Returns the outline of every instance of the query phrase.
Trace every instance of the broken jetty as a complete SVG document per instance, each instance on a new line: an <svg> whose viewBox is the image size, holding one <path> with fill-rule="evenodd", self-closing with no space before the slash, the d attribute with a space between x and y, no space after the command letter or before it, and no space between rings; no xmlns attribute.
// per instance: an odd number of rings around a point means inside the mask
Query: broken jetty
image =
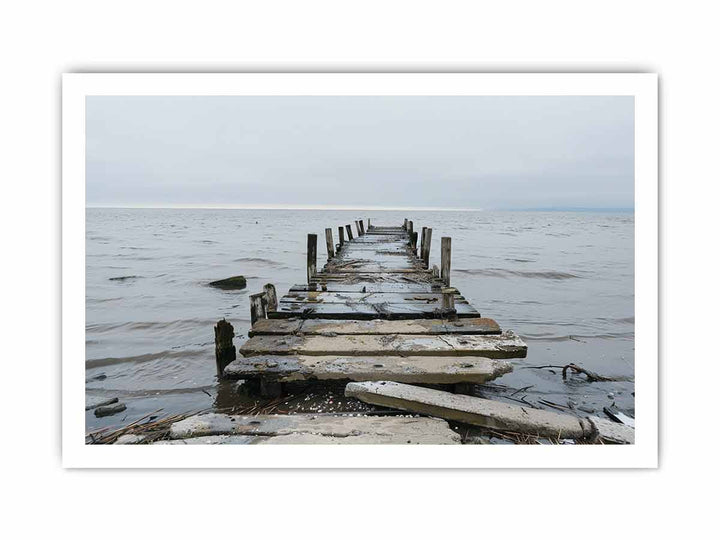
<svg viewBox="0 0 720 540"><path fill-rule="evenodd" d="M216 361L219 377L249 381L265 397L281 397L290 383L311 384L316 381L336 381L346 384L345 396L376 405L422 416L272 414L247 416L212 413L191 416L173 424L163 444L388 443L458 444L462 440L446 421L554 439L599 440L602 423L550 411L529 410L525 407L470 396L472 384L481 384L513 370L509 358L525 358L528 346L510 330L502 330L494 320L483 317L451 284L451 237L441 237L440 266L429 264L433 230L425 226L418 230L407 218L401 226L376 226L355 220L355 235L350 224L338 227L336 244L332 228L325 229L327 262L318 270L318 236L308 233L306 279L278 299L274 285L267 284L262 292L250 296L252 326L247 341L235 350L233 325L222 319L215 328ZM625 442L632 434L612 434L616 442Z"/></svg>

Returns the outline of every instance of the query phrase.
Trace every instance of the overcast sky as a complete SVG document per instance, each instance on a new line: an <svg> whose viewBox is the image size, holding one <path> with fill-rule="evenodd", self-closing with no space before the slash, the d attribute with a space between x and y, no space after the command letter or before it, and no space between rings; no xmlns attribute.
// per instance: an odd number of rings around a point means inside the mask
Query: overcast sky
<svg viewBox="0 0 720 540"><path fill-rule="evenodd" d="M88 97L87 102L87 205L205 205L425 207L494 209L572 207L595 208L633 208L634 161L633 150L633 97Z"/></svg>

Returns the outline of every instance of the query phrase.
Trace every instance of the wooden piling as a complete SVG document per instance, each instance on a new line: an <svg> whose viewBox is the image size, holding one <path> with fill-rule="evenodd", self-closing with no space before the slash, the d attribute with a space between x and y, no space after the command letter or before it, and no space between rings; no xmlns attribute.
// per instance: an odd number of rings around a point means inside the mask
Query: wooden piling
<svg viewBox="0 0 720 540"><path fill-rule="evenodd" d="M339 247L340 245L341 249L345 242L345 230L343 226L339 226L338 228L339 242Z"/></svg>
<svg viewBox="0 0 720 540"><path fill-rule="evenodd" d="M215 346L216 362L218 377L223 377L223 372L225 367L236 359L236 349L233 343L234 333L234 327L224 319L219 321L214 328L215 336Z"/></svg>
<svg viewBox="0 0 720 540"><path fill-rule="evenodd" d="M448 288L450 284L451 256L451 237L441 237L441 268L440 275L441 279Z"/></svg>
<svg viewBox="0 0 720 540"><path fill-rule="evenodd" d="M307 239L307 281L309 284L315 276L317 272L317 234L308 234Z"/></svg>
<svg viewBox="0 0 720 540"><path fill-rule="evenodd" d="M371 225L370 218L367 218L368 228L368 230L370 230L372 226Z"/></svg>
<svg viewBox="0 0 720 540"><path fill-rule="evenodd" d="M250 295L249 297L250 303L251 324L255 324L256 321L260 319L265 319L267 316L267 304L268 302L266 293L264 290L263 292Z"/></svg>
<svg viewBox="0 0 720 540"><path fill-rule="evenodd" d="M326 240L326 244L328 256L328 260L332 259L335 255L333 239L332 234L332 228L326 228L325 231Z"/></svg>
<svg viewBox="0 0 720 540"><path fill-rule="evenodd" d="M264 285L263 289L266 296L267 306L267 311L277 311L278 305L278 300L276 290L273 284L269 283Z"/></svg>
<svg viewBox="0 0 720 540"><path fill-rule="evenodd" d="M458 292L457 289L450 287L446 287L441 290L442 296L442 308L444 312L455 312L454 295Z"/></svg>
<svg viewBox="0 0 720 540"><path fill-rule="evenodd" d="M429 260L431 244L432 234L432 228L427 228L425 233L424 252L422 256L425 268L429 268Z"/></svg>
<svg viewBox="0 0 720 540"><path fill-rule="evenodd" d="M361 232L361 236L365 234L365 231L364 222L361 218L361 220L359 220L360 230Z"/></svg>
<svg viewBox="0 0 720 540"><path fill-rule="evenodd" d="M358 236L358 237L362 236L362 232L360 224L358 220L355 220L356 231Z"/></svg>
<svg viewBox="0 0 720 540"><path fill-rule="evenodd" d="M408 219L406 218L404 220L403 227L407 232L408 226Z"/></svg>
<svg viewBox="0 0 720 540"><path fill-rule="evenodd" d="M423 261L424 260L425 238L427 227L423 226L421 231L420 238L420 257Z"/></svg>
<svg viewBox="0 0 720 540"><path fill-rule="evenodd" d="M408 230L407 228L409 235L409 245L412 246L413 238L413 221L411 220L409 221L408 222Z"/></svg>
<svg viewBox="0 0 720 540"><path fill-rule="evenodd" d="M348 224L345 226L348 238L348 241L353 240L353 238L352 229L350 224Z"/></svg>
<svg viewBox="0 0 720 540"><path fill-rule="evenodd" d="M414 255L417 256L417 254L418 232L413 232L412 235L411 245Z"/></svg>

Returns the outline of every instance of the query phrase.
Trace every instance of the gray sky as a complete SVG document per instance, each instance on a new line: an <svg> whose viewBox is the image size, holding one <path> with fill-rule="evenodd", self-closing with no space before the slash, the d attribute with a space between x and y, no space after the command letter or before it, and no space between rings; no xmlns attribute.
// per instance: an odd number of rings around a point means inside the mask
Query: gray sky
<svg viewBox="0 0 720 540"><path fill-rule="evenodd" d="M601 208L631 208L634 200L634 105L631 97L344 97L87 97L87 205L300 205L476 208L480 209L572 207Z"/></svg>

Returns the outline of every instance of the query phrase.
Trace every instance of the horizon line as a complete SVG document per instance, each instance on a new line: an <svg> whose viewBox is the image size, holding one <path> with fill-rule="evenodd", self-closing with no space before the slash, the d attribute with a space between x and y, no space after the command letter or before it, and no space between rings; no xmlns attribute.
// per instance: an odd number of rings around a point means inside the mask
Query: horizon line
<svg viewBox="0 0 720 540"><path fill-rule="evenodd" d="M545 207L476 208L435 207L427 206L384 206L362 205L343 205L261 204L215 204L211 203L205 204L183 203L174 204L170 203L142 203L138 204L100 203L85 204L86 209L94 208L117 209L232 209L255 210L328 210L351 211L365 210L372 211L444 211L467 212L500 211L626 211L634 211L634 206L626 207L571 207L567 206Z"/></svg>

